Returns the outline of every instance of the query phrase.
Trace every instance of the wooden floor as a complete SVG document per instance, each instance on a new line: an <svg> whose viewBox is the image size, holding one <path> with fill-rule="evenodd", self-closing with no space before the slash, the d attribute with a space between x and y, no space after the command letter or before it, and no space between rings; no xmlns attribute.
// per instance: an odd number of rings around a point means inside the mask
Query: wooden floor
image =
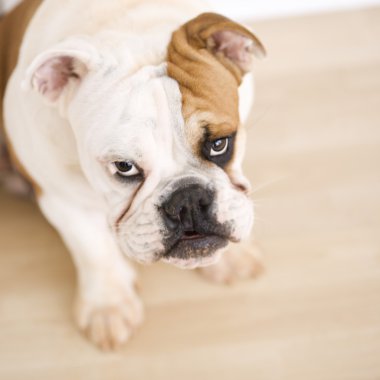
<svg viewBox="0 0 380 380"><path fill-rule="evenodd" d="M251 122L246 168L257 190L254 195L257 205L256 235L266 252L266 273L258 280L239 284L229 288L207 283L195 273L159 264L141 269L142 296L146 306L146 323L130 343L119 353L103 354L84 340L73 324L71 310L75 279L73 265L57 234L49 227L33 204L0 194L0 379L5 380L159 379L278 380L380 380L380 8L347 13L322 15L257 23L255 29L267 46L270 58L257 64L257 102Z"/></svg>

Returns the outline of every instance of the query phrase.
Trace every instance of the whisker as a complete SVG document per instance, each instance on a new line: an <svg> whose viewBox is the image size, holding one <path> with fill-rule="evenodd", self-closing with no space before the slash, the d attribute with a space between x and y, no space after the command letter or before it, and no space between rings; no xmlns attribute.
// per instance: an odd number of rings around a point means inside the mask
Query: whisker
<svg viewBox="0 0 380 380"><path fill-rule="evenodd" d="M251 112L252 116L249 117L247 122L245 124L245 128L249 131L256 127L258 124L258 123L262 121L267 114L273 107L273 105L268 105L260 114L256 114Z"/></svg>
<svg viewBox="0 0 380 380"><path fill-rule="evenodd" d="M253 205L255 209L258 208L260 208L264 206L266 202L267 204L269 200L270 202L270 199L268 198L262 198L260 199L254 199L253 201Z"/></svg>
<svg viewBox="0 0 380 380"><path fill-rule="evenodd" d="M264 189L268 188L268 187L278 183L283 180L287 178L287 176L280 176L280 177L270 180L261 184L257 186L252 188L251 193L251 195L256 193L264 188Z"/></svg>

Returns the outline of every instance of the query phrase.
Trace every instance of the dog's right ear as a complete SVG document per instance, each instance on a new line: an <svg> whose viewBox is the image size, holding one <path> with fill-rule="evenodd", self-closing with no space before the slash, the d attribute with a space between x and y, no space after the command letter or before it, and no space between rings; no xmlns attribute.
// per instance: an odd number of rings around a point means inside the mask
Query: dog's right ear
<svg viewBox="0 0 380 380"><path fill-rule="evenodd" d="M168 61L175 65L181 60L185 59L191 62L196 61L200 62L206 59L205 53L207 52L217 60L231 72L237 79L240 85L243 76L252 69L252 62L253 56L260 58L265 56L266 52L264 47L260 40L246 27L219 14L213 13L203 13L183 25L173 33L168 52Z"/></svg>
<svg viewBox="0 0 380 380"><path fill-rule="evenodd" d="M23 89L33 89L42 95L49 104L56 104L61 97L76 88L90 70L99 64L99 56L97 51L93 45L86 40L79 38L72 38L38 55L28 67L23 85Z"/></svg>

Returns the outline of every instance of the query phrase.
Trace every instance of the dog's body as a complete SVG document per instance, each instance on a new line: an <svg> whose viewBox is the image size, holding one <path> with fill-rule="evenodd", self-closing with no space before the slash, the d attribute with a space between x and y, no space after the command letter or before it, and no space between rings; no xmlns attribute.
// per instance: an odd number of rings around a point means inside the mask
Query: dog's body
<svg viewBox="0 0 380 380"><path fill-rule="evenodd" d="M4 104L5 126L15 164L33 184L41 210L66 242L78 270L79 290L76 314L80 327L86 330L93 341L103 347L114 346L124 342L142 317L141 305L133 289L134 273L123 254L142 262L153 262L160 259L186 268L213 265L203 271L217 280L228 279L232 270L237 276L251 273L255 265L251 254L229 251L220 259L229 241L238 242L247 237L253 222L252 206L247 196L249 186L241 171L244 135L240 120L245 120L251 103L252 91L249 76L241 86L243 75L249 71L251 53L264 53L261 44L248 30L221 16L209 13L197 16L209 9L202 2L182 0L68 0L63 7L61 0L32 0L15 10L28 26L23 37L17 64L13 53L11 61L3 65L3 80L13 71L7 86ZM5 47L14 47L11 40Z"/></svg>

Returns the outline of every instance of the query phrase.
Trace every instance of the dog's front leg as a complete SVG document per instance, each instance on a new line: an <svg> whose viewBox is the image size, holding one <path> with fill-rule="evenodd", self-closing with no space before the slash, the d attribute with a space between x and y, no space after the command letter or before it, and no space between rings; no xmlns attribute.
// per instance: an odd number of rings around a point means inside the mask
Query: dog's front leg
<svg viewBox="0 0 380 380"><path fill-rule="evenodd" d="M60 233L71 253L77 270L78 282L78 288L77 299L75 303L75 317L79 326L94 343L103 349L110 349L115 348L126 341L142 320L142 308L141 303L134 290L135 272L119 250L107 224L105 215L101 212L79 206L57 196L44 194L39 199L39 204L44 214L51 223Z"/></svg>

